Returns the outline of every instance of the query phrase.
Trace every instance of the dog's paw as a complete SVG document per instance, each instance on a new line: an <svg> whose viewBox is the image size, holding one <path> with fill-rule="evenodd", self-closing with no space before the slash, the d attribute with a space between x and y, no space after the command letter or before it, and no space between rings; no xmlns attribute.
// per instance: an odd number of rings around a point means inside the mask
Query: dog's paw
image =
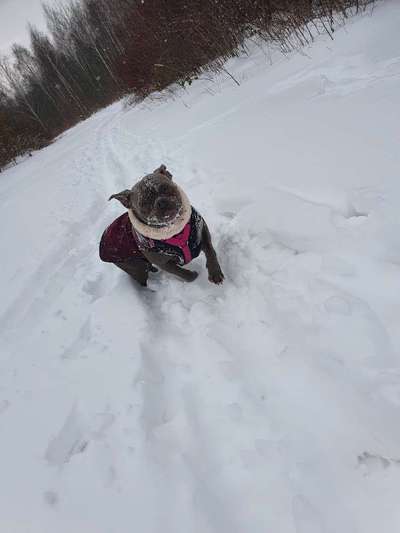
<svg viewBox="0 0 400 533"><path fill-rule="evenodd" d="M218 284L222 284L224 280L224 275L220 267L217 267L209 271L209 273L208 278L211 283Z"/></svg>
<svg viewBox="0 0 400 533"><path fill-rule="evenodd" d="M198 273L195 271L191 271L187 270L185 274L185 280L189 282L192 282L196 280L198 276Z"/></svg>

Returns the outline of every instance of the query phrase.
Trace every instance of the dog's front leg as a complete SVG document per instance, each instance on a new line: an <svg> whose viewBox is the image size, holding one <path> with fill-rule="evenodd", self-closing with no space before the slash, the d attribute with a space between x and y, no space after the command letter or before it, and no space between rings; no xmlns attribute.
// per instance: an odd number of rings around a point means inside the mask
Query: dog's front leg
<svg viewBox="0 0 400 533"><path fill-rule="evenodd" d="M181 267L169 259L169 258L156 253L150 252L142 252L145 257L153 264L157 266L161 269L169 273L173 274L177 276L185 281L190 282L194 281L198 276L198 272L188 270Z"/></svg>
<svg viewBox="0 0 400 533"><path fill-rule="evenodd" d="M202 235L202 250L206 257L206 265L208 272L208 278L210 282L217 284L223 283L224 275L220 266L219 263L216 252L212 244L211 234L205 221L204 220Z"/></svg>

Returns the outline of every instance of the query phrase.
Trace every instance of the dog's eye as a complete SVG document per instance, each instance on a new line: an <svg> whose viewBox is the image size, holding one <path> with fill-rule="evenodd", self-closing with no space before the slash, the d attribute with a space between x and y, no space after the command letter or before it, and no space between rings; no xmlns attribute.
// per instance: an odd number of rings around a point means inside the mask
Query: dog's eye
<svg viewBox="0 0 400 533"><path fill-rule="evenodd" d="M139 212L143 213L147 212L151 209L152 203L147 199L142 198L140 202L138 202L138 206Z"/></svg>

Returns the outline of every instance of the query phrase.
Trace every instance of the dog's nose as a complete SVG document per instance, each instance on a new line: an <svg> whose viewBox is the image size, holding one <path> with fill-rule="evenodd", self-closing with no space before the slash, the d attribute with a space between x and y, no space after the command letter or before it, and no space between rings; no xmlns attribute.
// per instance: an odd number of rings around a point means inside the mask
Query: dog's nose
<svg viewBox="0 0 400 533"><path fill-rule="evenodd" d="M157 200L157 206L160 210L164 211L169 209L170 207L171 209L171 201L166 197L162 197Z"/></svg>

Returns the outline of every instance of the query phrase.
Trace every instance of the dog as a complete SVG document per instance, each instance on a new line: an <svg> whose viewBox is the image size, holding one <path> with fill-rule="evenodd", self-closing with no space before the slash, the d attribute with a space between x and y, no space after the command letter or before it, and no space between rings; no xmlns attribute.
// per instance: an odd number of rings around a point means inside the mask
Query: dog
<svg viewBox="0 0 400 533"><path fill-rule="evenodd" d="M149 272L156 272L158 268L175 275L184 281L193 282L198 276L198 272L182 268L204 251L209 282L222 285L224 278L212 241L210 232L204 219L191 205L185 193L173 180L172 174L168 171L165 165L161 166L144 177L132 187L110 196L109 200L116 198L128 211L116 219L104 232L100 241L99 254L102 261L111 262L130 275L142 286L147 286Z"/></svg>

